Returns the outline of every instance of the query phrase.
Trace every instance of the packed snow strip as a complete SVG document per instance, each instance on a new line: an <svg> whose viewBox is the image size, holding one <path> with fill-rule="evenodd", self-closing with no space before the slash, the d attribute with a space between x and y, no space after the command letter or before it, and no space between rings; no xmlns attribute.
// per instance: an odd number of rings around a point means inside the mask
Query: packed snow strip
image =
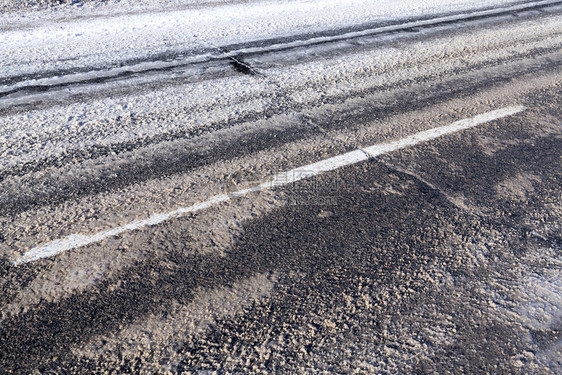
<svg viewBox="0 0 562 375"><path fill-rule="evenodd" d="M262 46L229 50L228 56L237 56L243 54L249 54L269 52L291 48L305 47L310 45L333 42L362 37L398 31L406 29L423 27L481 17L492 16L509 12L516 12L542 5L551 4L553 0L544 0L536 2L518 4L505 7L497 7L492 9L480 10L448 16L443 16L417 21L400 23L387 26L368 28L364 30L345 33L333 36L324 36L301 39L285 43L278 43ZM150 71L168 69L207 61L217 58L216 51L204 49L200 51L193 51L193 55L180 55L174 58L159 59L110 68L96 69L88 71L20 81L12 85L0 86L0 95L8 93L26 87L40 86L44 88L57 85L77 83L89 80L117 77L125 73L140 73ZM0 99L0 106L4 106L18 103L22 100L16 95L19 99L10 100ZM206 40L195 41L193 46L206 45Z"/></svg>
<svg viewBox="0 0 562 375"><path fill-rule="evenodd" d="M410 0L382 1L362 0L286 0L282 1L255 1L152 13L127 14L114 17L86 17L76 19L38 20L32 25L26 24L20 28L12 22L9 30L0 33L0 79L25 74L32 74L52 68L61 69L72 69L78 67L104 67L124 60L135 59L147 59L152 56L187 51L198 48L198 41L203 40L218 45L237 43L318 32L377 22L423 17L448 13L468 12L496 7L502 7L521 3L515 0L436 0L429 2L414 2ZM0 17L0 29L4 26Z"/></svg>
<svg viewBox="0 0 562 375"><path fill-rule="evenodd" d="M85 72L73 73L58 76L20 81L12 85L0 86L0 96L5 95L15 90L31 86L39 86L43 88L50 86L78 83L90 80L97 79L117 78L121 75L163 70L208 61L214 57L209 53L204 53L199 55L184 57L179 57L173 60L166 60L146 62L119 67L109 68Z"/></svg>
<svg viewBox="0 0 562 375"><path fill-rule="evenodd" d="M400 23L387 26L365 29L366 30L345 33L334 36L324 36L316 37L304 40L298 40L287 43L276 44L265 47L258 47L246 48L230 51L228 55L233 56L273 51L291 48L304 47L315 44L326 43L391 32L415 28L425 27L433 25L465 20L480 17L487 17L505 13L521 11L538 6L559 3L558 1L545 0L536 2L526 3L505 7L500 7L449 16L445 16L415 21Z"/></svg>
<svg viewBox="0 0 562 375"><path fill-rule="evenodd" d="M63 239L58 239L33 248L27 252L20 258L13 261L14 265L32 262L40 259L54 256L63 252L96 243L128 231L132 231L159 224L171 219L210 208L235 198L244 196L251 193L288 185L298 181L360 162L384 154L411 146L449 134L464 130L495 120L516 114L525 110L524 106L515 106L500 109L478 115L472 118L460 120L449 125L420 132L392 142L373 145L362 149L353 151L297 168L275 175L268 181L254 187L242 190L229 194L222 194L214 196L205 201L191 206L179 208L171 212L155 214L144 220L134 221L126 225L90 235L73 234Z"/></svg>

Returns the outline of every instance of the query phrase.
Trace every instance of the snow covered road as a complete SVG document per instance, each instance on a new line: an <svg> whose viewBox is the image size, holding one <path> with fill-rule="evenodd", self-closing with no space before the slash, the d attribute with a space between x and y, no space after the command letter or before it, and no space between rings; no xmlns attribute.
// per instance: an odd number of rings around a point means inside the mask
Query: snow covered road
<svg viewBox="0 0 562 375"><path fill-rule="evenodd" d="M13 373L200 373L216 370L220 373L560 373L562 146L562 1L438 0L429 2L349 0L213 1L122 2L4 13L0 19L0 372Z"/></svg>
<svg viewBox="0 0 562 375"><path fill-rule="evenodd" d="M135 76L145 72L173 72L230 56L266 54L340 41L352 41L367 37L441 26L502 16L508 16L560 6L560 1L548 0L526 3L499 1L476 2L460 1L445 6L446 2L412 6L412 2L377 2L356 0L345 2L291 2L289 6L283 3L257 3L182 10L172 12L131 14L112 17L103 16L70 21L58 19L41 19L32 24L24 18L5 23L11 27L0 35L1 54L0 91L3 106L31 101L17 94L23 92L43 92L51 88L66 88L73 84L101 82L125 76ZM53 95L49 93L35 100Z"/></svg>

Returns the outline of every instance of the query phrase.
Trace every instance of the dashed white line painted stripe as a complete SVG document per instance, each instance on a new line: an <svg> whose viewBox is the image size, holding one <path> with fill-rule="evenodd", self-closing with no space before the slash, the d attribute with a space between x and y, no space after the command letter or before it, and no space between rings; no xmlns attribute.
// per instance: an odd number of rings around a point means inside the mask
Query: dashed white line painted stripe
<svg viewBox="0 0 562 375"><path fill-rule="evenodd" d="M89 235L72 234L65 238L52 241L32 248L21 257L13 262L14 265L32 262L44 258L51 257L63 252L92 244L128 231L138 230L148 226L152 226L183 215L197 212L230 200L234 198L244 196L251 193L291 184L300 180L367 160L370 157L374 157L460 131L488 122L516 114L525 110L523 106L508 107L478 115L472 118L460 120L449 125L428 130L388 143L377 144L358 150L353 151L275 175L268 181L254 187L238 191L229 195L223 194L214 196L203 202L187 207L182 207L168 213L155 214L144 220L135 221L123 226Z"/></svg>

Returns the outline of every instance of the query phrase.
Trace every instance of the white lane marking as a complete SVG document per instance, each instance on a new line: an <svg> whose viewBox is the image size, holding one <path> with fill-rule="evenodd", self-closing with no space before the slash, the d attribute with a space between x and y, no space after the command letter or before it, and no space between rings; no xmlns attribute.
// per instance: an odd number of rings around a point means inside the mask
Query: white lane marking
<svg viewBox="0 0 562 375"><path fill-rule="evenodd" d="M411 146L449 134L474 127L481 124L516 114L525 110L523 106L508 107L478 115L472 118L457 121L449 125L420 132L393 142L372 145L360 150L356 150L278 174L274 176L268 181L254 187L238 191L229 195L223 194L214 196L203 202L187 207L182 207L168 213L155 214L144 220L134 221L126 225L90 235L73 234L65 238L52 241L32 248L21 257L13 262L14 265L32 262L44 258L50 257L69 250L89 245L128 231L132 231L159 224L170 219L190 213L194 213L230 200L232 198L244 196L250 193L270 189L281 186L288 185L300 180L357 163L377 156Z"/></svg>

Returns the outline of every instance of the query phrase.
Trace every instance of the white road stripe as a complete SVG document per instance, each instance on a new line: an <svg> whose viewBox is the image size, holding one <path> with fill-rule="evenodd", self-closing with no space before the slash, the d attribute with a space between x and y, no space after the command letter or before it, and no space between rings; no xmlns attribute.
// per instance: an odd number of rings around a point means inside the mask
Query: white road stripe
<svg viewBox="0 0 562 375"><path fill-rule="evenodd" d="M144 220L134 221L126 225L90 235L73 234L65 238L52 241L32 248L21 257L13 262L14 265L32 262L44 258L50 257L69 250L89 245L128 231L132 231L159 224L170 219L190 213L194 213L230 200L232 198L244 196L250 193L291 184L300 180L357 163L377 156L411 146L449 134L474 127L487 122L516 114L525 110L524 106L514 106L488 112L471 118L458 121L449 125L420 132L393 142L378 144L358 150L353 151L275 175L268 181L254 187L238 191L229 195L223 194L214 196L203 202L187 207L182 207L168 213L155 214Z"/></svg>

